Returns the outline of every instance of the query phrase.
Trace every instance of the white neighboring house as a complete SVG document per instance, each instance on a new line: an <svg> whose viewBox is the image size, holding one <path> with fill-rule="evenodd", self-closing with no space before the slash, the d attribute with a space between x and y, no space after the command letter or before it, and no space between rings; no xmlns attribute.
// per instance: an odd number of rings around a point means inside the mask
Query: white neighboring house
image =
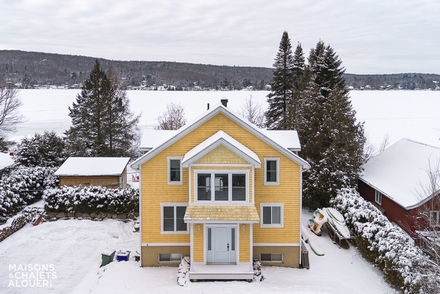
<svg viewBox="0 0 440 294"><path fill-rule="evenodd" d="M110 188L125 188L127 183L127 165L130 159L127 157L71 157L67 159L55 173L55 175L60 177L60 186L104 186Z"/></svg>

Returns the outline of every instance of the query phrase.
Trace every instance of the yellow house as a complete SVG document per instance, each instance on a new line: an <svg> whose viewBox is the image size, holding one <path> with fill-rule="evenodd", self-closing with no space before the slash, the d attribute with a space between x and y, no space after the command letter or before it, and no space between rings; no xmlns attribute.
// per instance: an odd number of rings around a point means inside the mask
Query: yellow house
<svg viewBox="0 0 440 294"><path fill-rule="evenodd" d="M140 178L141 266L178 265L184 256L190 256L190 279L253 279L253 260L257 259L267 265L298 267L300 263L300 230L302 171L310 165L295 153L301 149L296 131L272 131L259 129L223 105L219 104L177 131L152 131L145 135L144 148L146 153L132 164L133 168L139 170Z"/></svg>

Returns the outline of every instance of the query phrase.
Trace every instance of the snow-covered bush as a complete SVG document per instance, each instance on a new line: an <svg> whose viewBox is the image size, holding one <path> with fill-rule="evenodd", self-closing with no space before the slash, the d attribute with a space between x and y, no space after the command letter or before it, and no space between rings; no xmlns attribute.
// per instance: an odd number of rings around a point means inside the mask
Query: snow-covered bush
<svg viewBox="0 0 440 294"><path fill-rule="evenodd" d="M3 174L0 180L0 217L6 217L11 216L22 209L26 205L33 203L41 199L42 196L45 189L55 187L58 183L58 177L54 176L55 169L53 168L16 166L7 173Z"/></svg>
<svg viewBox="0 0 440 294"><path fill-rule="evenodd" d="M355 233L356 237L356 244L363 255L369 260L374 263L383 271L385 276L389 283L402 290L406 293L440 293L440 268L435 264L416 246L410 236L405 233L401 228L391 222L371 203L363 199L356 190L347 188L340 190L336 197L332 200L332 204L345 215L347 223Z"/></svg>
<svg viewBox="0 0 440 294"><path fill-rule="evenodd" d="M68 157L63 138L59 136L53 131L46 131L42 134L37 133L32 137L22 139L21 143L17 145L17 150L14 155L14 161L21 165L31 167L35 166L54 167L59 167Z"/></svg>
<svg viewBox="0 0 440 294"><path fill-rule="evenodd" d="M98 186L78 187L70 187L64 186L62 187L49 189L45 191L43 198L45 201L45 209L47 212L84 213L95 213L118 214L133 213L137 214L139 209L139 190L130 188L122 189L112 189Z"/></svg>

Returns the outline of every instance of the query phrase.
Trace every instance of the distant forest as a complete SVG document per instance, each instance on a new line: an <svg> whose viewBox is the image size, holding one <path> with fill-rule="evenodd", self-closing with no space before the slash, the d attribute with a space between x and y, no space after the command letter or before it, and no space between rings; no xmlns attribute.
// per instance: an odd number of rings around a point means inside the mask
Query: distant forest
<svg viewBox="0 0 440 294"><path fill-rule="evenodd" d="M106 69L111 65L118 74L126 89L167 90L239 90L243 89L266 90L269 83L272 79L272 68L209 65L173 62L145 61L124 61L110 60L98 58L102 67ZM84 80L88 77L96 59L91 57L10 50L0 50L0 84L8 83L24 89L53 87L62 88L80 88ZM384 90L425 90L429 89L440 90L440 74L406 73L400 74L384 74L368 75L344 74L346 83L351 89Z"/></svg>

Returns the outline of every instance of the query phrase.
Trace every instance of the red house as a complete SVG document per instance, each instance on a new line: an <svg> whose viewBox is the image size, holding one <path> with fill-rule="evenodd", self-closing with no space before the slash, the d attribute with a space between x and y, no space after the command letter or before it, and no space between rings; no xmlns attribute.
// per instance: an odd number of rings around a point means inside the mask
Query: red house
<svg viewBox="0 0 440 294"><path fill-rule="evenodd" d="M358 191L363 198L371 202L383 212L389 220L400 226L412 237L416 240L423 237L428 232L437 231L440 227L440 202L439 187L440 149L435 147L406 139L402 139L386 149L376 156L372 157L364 166L364 170L358 180Z"/></svg>

